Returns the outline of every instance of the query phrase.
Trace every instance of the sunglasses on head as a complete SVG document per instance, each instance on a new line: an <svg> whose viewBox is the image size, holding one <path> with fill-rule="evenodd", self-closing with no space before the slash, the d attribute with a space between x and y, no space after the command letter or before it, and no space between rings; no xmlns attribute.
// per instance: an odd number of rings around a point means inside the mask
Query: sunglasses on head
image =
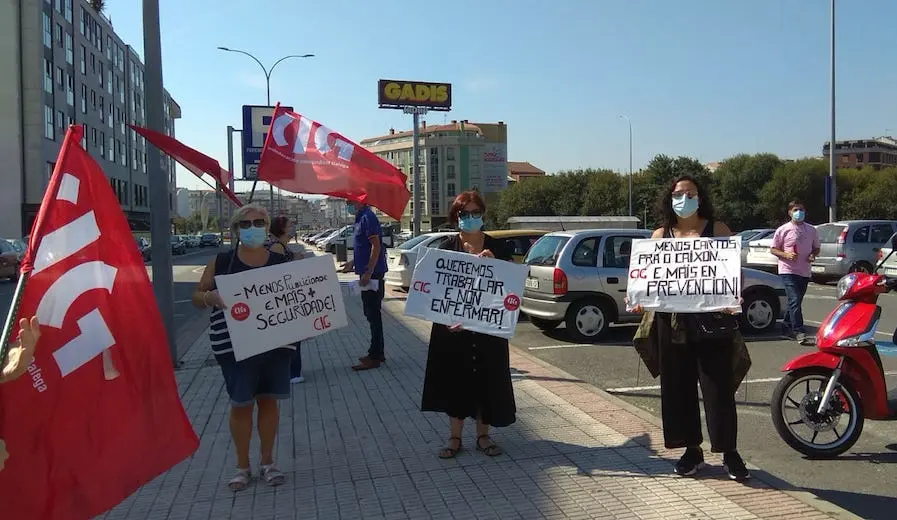
<svg viewBox="0 0 897 520"><path fill-rule="evenodd" d="M459 219L477 218L481 218L483 214L481 210L469 211L464 211L459 212Z"/></svg>
<svg viewBox="0 0 897 520"><path fill-rule="evenodd" d="M248 229L252 227L262 228L266 228L266 221L262 217L258 219L250 220L240 220L237 224L239 228L244 229Z"/></svg>

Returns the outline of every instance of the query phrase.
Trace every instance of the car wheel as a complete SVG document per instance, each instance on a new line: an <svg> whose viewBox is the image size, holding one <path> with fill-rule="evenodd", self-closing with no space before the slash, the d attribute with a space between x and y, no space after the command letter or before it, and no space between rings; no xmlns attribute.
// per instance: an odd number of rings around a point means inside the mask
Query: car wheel
<svg viewBox="0 0 897 520"><path fill-rule="evenodd" d="M563 322L560 320L550 320L533 317L529 317L529 321L537 328L543 331L548 331L553 330L559 326Z"/></svg>
<svg viewBox="0 0 897 520"><path fill-rule="evenodd" d="M573 340L584 342L595 341L605 335L610 325L610 315L603 303L595 299L586 299L573 304L568 311L566 318L566 327Z"/></svg>
<svg viewBox="0 0 897 520"><path fill-rule="evenodd" d="M746 332L754 334L766 332L772 329L776 323L779 312L779 305L777 297L773 294L767 291L755 291L745 296L742 306L742 324Z"/></svg>

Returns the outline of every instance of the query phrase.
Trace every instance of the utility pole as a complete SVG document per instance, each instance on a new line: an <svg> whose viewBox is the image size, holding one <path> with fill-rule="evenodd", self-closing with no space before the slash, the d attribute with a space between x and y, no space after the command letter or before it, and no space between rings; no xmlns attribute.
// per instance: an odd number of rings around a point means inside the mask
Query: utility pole
<svg viewBox="0 0 897 520"><path fill-rule="evenodd" d="M412 179L413 184L412 233L415 237L421 235L421 219L422 211L421 207L422 201L420 164L419 157L420 153L419 144L420 139L419 124L419 116L428 113L427 108L419 107L406 107L402 110L407 114L409 113L413 115L413 127L412 136L413 140L412 153L412 170L413 174Z"/></svg>
<svg viewBox="0 0 897 520"><path fill-rule="evenodd" d="M173 281L170 240L171 223L170 216L170 178L168 172L163 172L161 165L161 154L155 146L149 146L146 151L151 225L152 280L158 307L164 323L173 365L177 368L178 358L174 321ZM146 106L146 122L149 129L165 133L164 95L163 91L159 0L143 0L144 67Z"/></svg>
<svg viewBox="0 0 897 520"><path fill-rule="evenodd" d="M837 217L837 192L836 175L837 171L836 142L836 69L835 36L835 16L836 12L835 5L835 0L831 0L831 47L830 51L831 69L830 76L831 84L830 89L831 97L830 101L831 115L830 155L829 176L829 194L830 198L829 213L829 222L835 222Z"/></svg>
<svg viewBox="0 0 897 520"><path fill-rule="evenodd" d="M633 186L632 182L633 166L632 168L633 160L633 156L632 125L630 116L621 115L620 118L625 120L628 122L629 130L629 163L628 186L628 215L633 217Z"/></svg>

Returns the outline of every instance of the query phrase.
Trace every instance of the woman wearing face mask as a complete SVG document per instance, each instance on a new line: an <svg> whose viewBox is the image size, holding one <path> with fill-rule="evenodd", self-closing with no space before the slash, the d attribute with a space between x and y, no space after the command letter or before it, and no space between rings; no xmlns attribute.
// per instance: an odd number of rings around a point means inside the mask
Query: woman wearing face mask
<svg viewBox="0 0 897 520"><path fill-rule="evenodd" d="M476 449L491 457L502 454L501 448L489 437L489 426L502 427L515 423L516 407L510 374L508 340L464 330L459 326L432 325L421 410L446 413L450 419L450 442L439 454L440 458L454 458L462 447L462 433L464 421L468 417L476 419ZM445 241L440 248L513 262L512 256L503 243L483 232L483 217L486 209L484 201L476 191L468 191L457 196L450 210L449 221L458 226L460 232Z"/></svg>
<svg viewBox="0 0 897 520"><path fill-rule="evenodd" d="M741 344L739 335L734 339L705 339L694 333L695 322L689 319L694 314L676 314L655 312L650 329L650 339L655 343L659 356L662 415L665 445L668 449L685 448L685 452L675 467L675 473L690 477L706 466L701 445L703 441L697 385L701 386L712 452L723 453L723 462L730 478L741 481L751 477L737 449L737 418L735 402L735 392L740 381L735 372ZM652 238L730 237L732 233L727 224L715 220L713 208L709 195L693 177L683 176L673 181L669 188L663 191L657 206L663 226L653 233ZM641 353L639 343L641 327L634 343ZM641 307L635 307L634 312L642 312Z"/></svg>
<svg viewBox="0 0 897 520"><path fill-rule="evenodd" d="M237 458L237 469L228 484L232 491L241 491L248 487L251 477L249 453L253 422L253 408L257 405L257 426L261 451L260 478L267 484L273 486L284 484L285 477L272 459L279 419L277 400L290 398L290 358L295 347L287 346L269 351L238 362L235 358L224 315L226 307L216 288L214 277L279 264L287 261L285 256L269 251L264 247L270 222L266 209L254 204L250 204L237 209L231 223L231 236L239 236L239 246L232 251L221 253L206 266L192 299L197 308L212 308L210 332L211 348L222 371L231 402L230 427Z"/></svg>

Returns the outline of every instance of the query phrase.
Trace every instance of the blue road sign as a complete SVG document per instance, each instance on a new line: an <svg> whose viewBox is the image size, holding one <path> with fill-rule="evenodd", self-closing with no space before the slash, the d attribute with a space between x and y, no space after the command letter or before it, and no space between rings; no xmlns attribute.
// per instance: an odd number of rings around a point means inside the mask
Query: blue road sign
<svg viewBox="0 0 897 520"><path fill-rule="evenodd" d="M242 155L243 165L243 180L256 180L258 167L268 130L275 107L267 106L243 105ZM293 107L282 107L291 112Z"/></svg>

